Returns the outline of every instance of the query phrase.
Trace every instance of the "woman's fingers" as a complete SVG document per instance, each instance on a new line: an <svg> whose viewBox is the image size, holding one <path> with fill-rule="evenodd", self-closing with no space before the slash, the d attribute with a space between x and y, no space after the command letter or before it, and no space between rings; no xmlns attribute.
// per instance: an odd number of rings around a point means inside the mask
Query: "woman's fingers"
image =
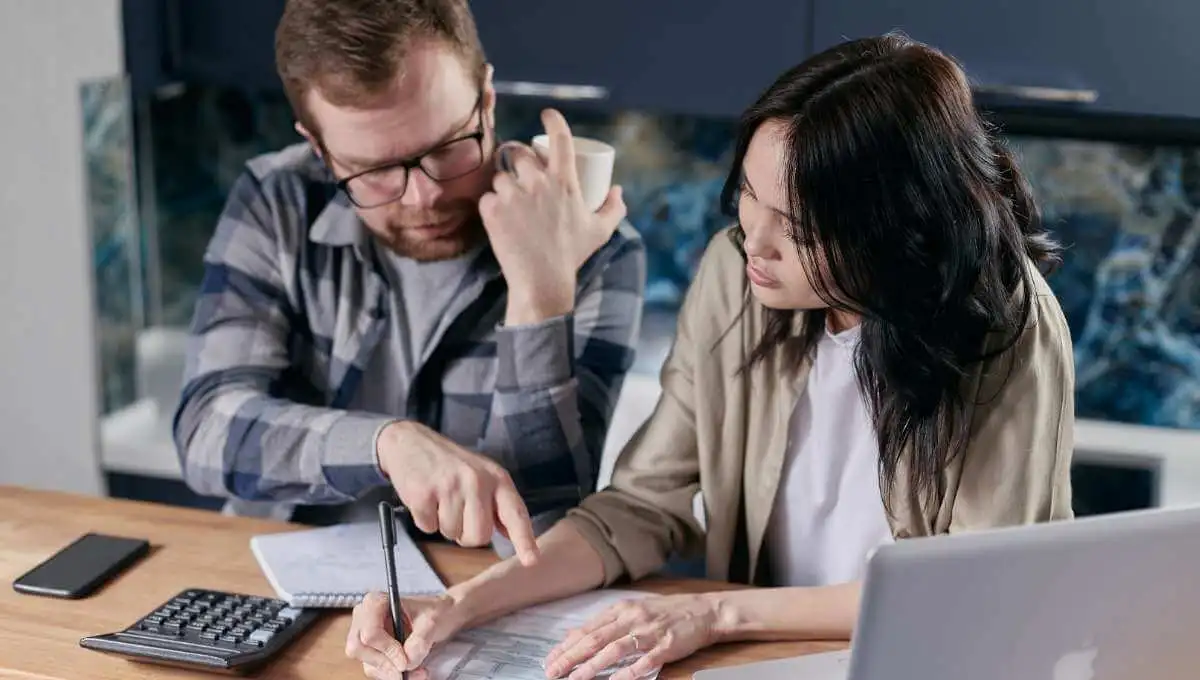
<svg viewBox="0 0 1200 680"><path fill-rule="evenodd" d="M646 644L643 639L645 635L635 638L630 634L625 634L610 642L599 651L580 663L568 676L568 680L591 680L609 668L616 665L629 656L637 652L639 646Z"/></svg>
<svg viewBox="0 0 1200 680"><path fill-rule="evenodd" d="M547 678L560 678L570 676L572 680L581 680L575 674L579 667L588 662L615 643L623 639L631 644L633 639L629 637L629 624L618 620L600 626L580 635L553 658L547 658Z"/></svg>

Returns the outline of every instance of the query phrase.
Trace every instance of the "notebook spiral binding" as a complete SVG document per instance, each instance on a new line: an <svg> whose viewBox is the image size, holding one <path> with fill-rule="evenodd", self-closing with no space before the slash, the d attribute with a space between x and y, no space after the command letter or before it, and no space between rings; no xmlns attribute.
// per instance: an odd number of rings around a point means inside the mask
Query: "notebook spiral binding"
<svg viewBox="0 0 1200 680"><path fill-rule="evenodd" d="M346 593L323 592L319 593L300 593L289 602L290 606L305 608L348 608L359 604L366 595L362 593ZM402 597L416 597L436 595L436 592L405 592Z"/></svg>
<svg viewBox="0 0 1200 680"><path fill-rule="evenodd" d="M299 593L290 604L297 607L308 608L341 608L352 607L362 601L366 595L362 593L342 593L325 592L321 593Z"/></svg>

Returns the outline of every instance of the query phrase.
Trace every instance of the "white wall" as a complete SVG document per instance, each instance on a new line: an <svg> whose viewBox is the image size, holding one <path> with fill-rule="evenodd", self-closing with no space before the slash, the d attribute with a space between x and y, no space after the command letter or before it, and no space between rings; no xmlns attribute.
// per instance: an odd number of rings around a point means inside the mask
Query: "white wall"
<svg viewBox="0 0 1200 680"><path fill-rule="evenodd" d="M118 75L123 69L119 0L1 0L0 5L0 232L4 236L0 252L0 483L98 493L103 490L98 463L98 417L97 360L93 330L91 250L86 218L78 87L82 80Z"/></svg>

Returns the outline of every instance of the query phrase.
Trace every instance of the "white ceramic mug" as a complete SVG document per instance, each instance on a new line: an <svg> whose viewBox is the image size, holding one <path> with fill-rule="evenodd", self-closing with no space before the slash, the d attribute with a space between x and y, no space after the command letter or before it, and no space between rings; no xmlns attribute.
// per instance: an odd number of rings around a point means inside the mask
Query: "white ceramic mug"
<svg viewBox="0 0 1200 680"><path fill-rule="evenodd" d="M574 136L573 140L576 162L576 169L582 196L586 206L592 211L598 210L603 203L611 186L615 159L615 148L607 143L590 138ZM549 142L548 135L542 134L532 138L532 147L545 157L549 152Z"/></svg>

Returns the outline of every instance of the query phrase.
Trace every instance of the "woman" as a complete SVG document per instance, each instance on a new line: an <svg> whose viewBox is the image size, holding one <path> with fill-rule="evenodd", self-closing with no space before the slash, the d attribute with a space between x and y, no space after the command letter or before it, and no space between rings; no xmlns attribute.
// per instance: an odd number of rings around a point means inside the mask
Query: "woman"
<svg viewBox="0 0 1200 680"><path fill-rule="evenodd" d="M459 630L525 606L653 573L673 554L705 550L708 577L771 586L743 591L661 597L613 608L567 638L547 657L547 676L586 680L632 652L645 655L612 679L628 680L718 641L849 638L855 623L863 566L871 548L895 539L1070 518L1074 377L1069 332L1059 306L1037 268L1055 263L1059 249L1042 229L1025 181L974 108L966 77L953 61L929 47L893 35L841 44L784 73L741 119L736 159L723 196L738 224L710 244L682 308L674 347L661 374L663 393L655 411L618 459L611 487L592 496L540 539L541 558L531 567L509 559L440 598L408 603L414 631L403 649L389 638L386 602L373 596L356 610L347 651L377 678L419 665L432 646ZM702 531L691 510L697 491L706 503L706 527Z"/></svg>

